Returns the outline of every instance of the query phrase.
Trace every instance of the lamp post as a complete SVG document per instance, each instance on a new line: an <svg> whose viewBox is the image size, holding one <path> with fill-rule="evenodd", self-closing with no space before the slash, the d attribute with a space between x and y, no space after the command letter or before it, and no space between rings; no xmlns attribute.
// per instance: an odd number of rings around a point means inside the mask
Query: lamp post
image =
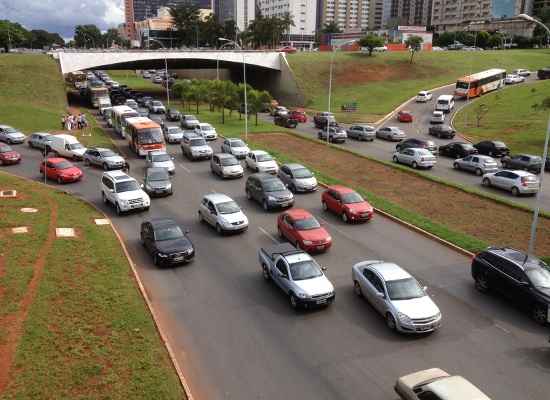
<svg viewBox="0 0 550 400"><path fill-rule="evenodd" d="M534 255L537 231L538 220L540 211L540 194L542 190L544 176L546 163L548 155L548 147L550 139L550 115L549 117L544 145L542 162L539 185L539 189L536 195L536 200L533 215L533 219L531 227L531 231L528 248L528 254ZM548 35L548 41L550 41L550 28L538 20L526 14L520 14L517 16L528 21L533 22L545 29Z"/></svg>
<svg viewBox="0 0 550 400"><path fill-rule="evenodd" d="M165 63L165 80L166 90L167 104L169 107L170 103L169 86L168 82L169 80L167 65L167 58L165 55L164 59ZM150 41L153 41L157 43L165 50L166 50L166 48L161 41L158 40L153 38L149 38Z"/></svg>

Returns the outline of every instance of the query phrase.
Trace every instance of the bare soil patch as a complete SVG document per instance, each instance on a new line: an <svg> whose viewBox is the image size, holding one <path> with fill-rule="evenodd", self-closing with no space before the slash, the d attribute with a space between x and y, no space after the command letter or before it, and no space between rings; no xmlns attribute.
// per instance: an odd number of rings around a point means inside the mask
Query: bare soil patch
<svg viewBox="0 0 550 400"><path fill-rule="evenodd" d="M255 144L273 149L314 168L353 187L360 188L386 199L408 210L416 212L455 231L464 233L494 245L507 245L522 249L527 249L531 220L531 213L485 199L481 197L416 176L355 155L290 135L277 133L255 134L252 139ZM550 255L550 220L541 217L538 231L537 254L544 256Z"/></svg>

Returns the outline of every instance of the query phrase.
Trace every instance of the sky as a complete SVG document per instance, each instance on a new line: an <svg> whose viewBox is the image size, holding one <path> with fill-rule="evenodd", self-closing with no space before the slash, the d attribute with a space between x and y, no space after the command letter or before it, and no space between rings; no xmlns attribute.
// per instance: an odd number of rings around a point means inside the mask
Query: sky
<svg viewBox="0 0 550 400"><path fill-rule="evenodd" d="M19 23L28 29L42 29L52 32L56 32L66 39L72 38L74 34L74 26L82 24L96 24L102 32L110 27L115 27L124 21L123 0L0 0L0 19L5 19Z"/></svg>

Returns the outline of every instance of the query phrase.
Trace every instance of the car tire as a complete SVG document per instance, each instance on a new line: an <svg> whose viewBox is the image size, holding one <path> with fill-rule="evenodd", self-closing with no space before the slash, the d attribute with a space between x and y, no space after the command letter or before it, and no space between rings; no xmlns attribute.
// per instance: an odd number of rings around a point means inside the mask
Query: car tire
<svg viewBox="0 0 550 400"><path fill-rule="evenodd" d="M342 221L346 223L348 223L349 220L347 215L346 212L343 212L341 215Z"/></svg>
<svg viewBox="0 0 550 400"><path fill-rule="evenodd" d="M536 322L541 325L546 325L547 321L547 306L540 304L535 304L532 309L531 312L531 316L535 322Z"/></svg>
<svg viewBox="0 0 550 400"><path fill-rule="evenodd" d="M294 294L292 293L290 293L289 298L291 307L296 310L298 307L298 300Z"/></svg>
<svg viewBox="0 0 550 400"><path fill-rule="evenodd" d="M153 261L154 265L159 266L160 266L160 259L158 255L156 253L153 257Z"/></svg>
<svg viewBox="0 0 550 400"><path fill-rule="evenodd" d="M514 197L518 197L520 194L520 192L518 188L516 187L512 187L511 192Z"/></svg>
<svg viewBox="0 0 550 400"><path fill-rule="evenodd" d="M322 207L323 211L328 211L328 207L326 203L327 202L322 201Z"/></svg>
<svg viewBox="0 0 550 400"><path fill-rule="evenodd" d="M354 281L354 293L359 297L363 297L363 296L360 284L356 281Z"/></svg>
<svg viewBox="0 0 550 400"><path fill-rule="evenodd" d="M104 192L102 190L102 200L104 204L108 204L108 200Z"/></svg>
<svg viewBox="0 0 550 400"><path fill-rule="evenodd" d="M264 199L262 202L262 206L265 211L269 211L269 207L267 201Z"/></svg>
<svg viewBox="0 0 550 400"><path fill-rule="evenodd" d="M459 168L459 164L455 162L454 164L453 162L453 168L458 170Z"/></svg>
<svg viewBox="0 0 550 400"><path fill-rule="evenodd" d="M122 215L122 211L118 203L118 201L115 206L116 212L118 216L121 216Z"/></svg>
<svg viewBox="0 0 550 400"><path fill-rule="evenodd" d="M262 264L262 274L265 281L269 281L271 280L271 276L268 267L264 264Z"/></svg>
<svg viewBox="0 0 550 400"><path fill-rule="evenodd" d="M392 162L398 163L398 159L397 156L394 155L392 159L394 161Z"/></svg>
<svg viewBox="0 0 550 400"><path fill-rule="evenodd" d="M483 171L479 168L476 168L475 173L478 177L479 176L483 175Z"/></svg>
<svg viewBox="0 0 550 400"><path fill-rule="evenodd" d="M222 228L221 225L217 224L216 225L216 230L219 235L223 235L223 233L224 233Z"/></svg>
<svg viewBox="0 0 550 400"><path fill-rule="evenodd" d="M279 238L283 239L285 238L280 228L278 226L277 231Z"/></svg>
<svg viewBox="0 0 550 400"><path fill-rule="evenodd" d="M248 200L252 200L252 196L249 190L246 190L246 196Z"/></svg>
<svg viewBox="0 0 550 400"><path fill-rule="evenodd" d="M489 178L484 178L482 182L482 185L486 187L490 187L491 186L491 182L490 182Z"/></svg>
<svg viewBox="0 0 550 400"><path fill-rule="evenodd" d="M90 166L90 162L89 159L84 159L84 165L86 166Z"/></svg>
<svg viewBox="0 0 550 400"><path fill-rule="evenodd" d="M397 330L397 324L395 319L391 313L387 313L386 316L386 325L390 330L395 331Z"/></svg>
<svg viewBox="0 0 550 400"><path fill-rule="evenodd" d="M415 169L419 168L418 167L418 165L416 161L413 161L412 163L412 167Z"/></svg>
<svg viewBox="0 0 550 400"><path fill-rule="evenodd" d="M486 293L490 290L489 281L486 273L481 272L477 274L474 278L475 282L475 287L478 291L482 293Z"/></svg>

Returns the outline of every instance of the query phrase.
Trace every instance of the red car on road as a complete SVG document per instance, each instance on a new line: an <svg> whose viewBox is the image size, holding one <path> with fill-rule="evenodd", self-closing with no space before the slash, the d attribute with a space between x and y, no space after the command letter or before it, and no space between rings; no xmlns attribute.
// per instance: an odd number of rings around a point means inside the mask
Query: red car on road
<svg viewBox="0 0 550 400"><path fill-rule="evenodd" d="M81 179L84 173L77 167L67 160L63 158L49 158L45 162L40 163L40 171L44 176L44 172L48 179L55 180L60 184L63 183L75 182Z"/></svg>
<svg viewBox="0 0 550 400"><path fill-rule="evenodd" d="M0 143L0 165L7 165L16 164L20 162L21 160L21 155L17 152L13 150L10 146L2 143Z"/></svg>
<svg viewBox="0 0 550 400"><path fill-rule="evenodd" d="M325 252L331 247L332 239L328 232L323 228L311 213L303 209L291 209L279 215L277 222L277 228L280 237L285 238L297 247L306 252Z"/></svg>
<svg viewBox="0 0 550 400"><path fill-rule="evenodd" d="M329 187L322 195L322 204L323 210L332 212L340 216L344 222L364 222L372 219L374 212L373 207L356 192L352 189L343 186L335 185Z"/></svg>
<svg viewBox="0 0 550 400"><path fill-rule="evenodd" d="M397 118L399 122L413 122L413 116L411 112L406 110L401 110L403 111L399 111L397 115Z"/></svg>
<svg viewBox="0 0 550 400"><path fill-rule="evenodd" d="M278 49L277 48L277 52L283 52L289 54L293 54L297 52L297 49L291 46L285 46Z"/></svg>
<svg viewBox="0 0 550 400"><path fill-rule="evenodd" d="M300 123L306 123L307 121L307 115L304 111L300 110L292 110L291 112L290 110L289 116L290 118L295 120Z"/></svg>

